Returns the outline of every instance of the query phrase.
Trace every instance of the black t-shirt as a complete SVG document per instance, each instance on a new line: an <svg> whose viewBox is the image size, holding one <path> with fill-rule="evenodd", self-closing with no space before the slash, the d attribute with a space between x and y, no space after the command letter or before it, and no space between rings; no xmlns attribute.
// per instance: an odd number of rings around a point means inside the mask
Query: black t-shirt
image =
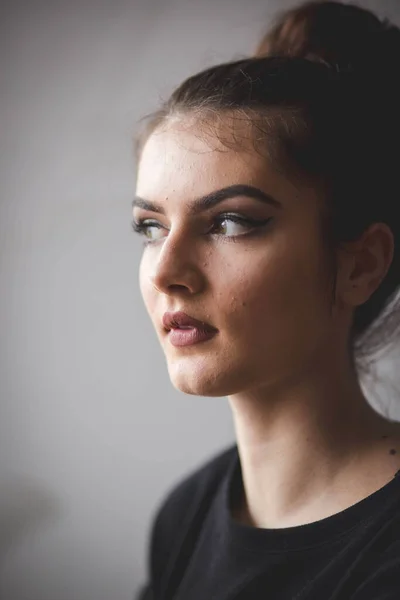
<svg viewBox="0 0 400 600"><path fill-rule="evenodd" d="M400 600L400 471L383 487L361 501L334 515L309 524L280 529L265 529L246 526L233 519L231 509L243 491L241 467L236 444L212 459L183 480L171 490L158 510L153 523L149 549L150 583L140 598L147 600Z"/></svg>

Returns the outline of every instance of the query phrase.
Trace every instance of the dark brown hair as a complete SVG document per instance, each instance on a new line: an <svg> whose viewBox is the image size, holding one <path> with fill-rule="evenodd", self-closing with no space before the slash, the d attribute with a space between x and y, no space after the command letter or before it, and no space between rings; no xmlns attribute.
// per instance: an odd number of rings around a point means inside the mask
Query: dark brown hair
<svg viewBox="0 0 400 600"><path fill-rule="evenodd" d="M275 55L301 57L313 60L320 60L337 65L341 68L365 68L377 51L383 53L385 60L390 58L384 47L388 32L393 29L393 25L387 20L381 20L370 11L355 5L339 2L319 0L304 3L279 14L275 21L258 43L254 55L258 57Z"/></svg>
<svg viewBox="0 0 400 600"><path fill-rule="evenodd" d="M356 68L351 60L348 64L330 64L324 57L320 63L303 58L287 57L254 57L215 66L190 77L179 86L159 111L151 115L137 141L138 155L149 134L172 117L194 117L210 133L216 118L225 115L249 122L255 151L266 151L270 159L290 177L304 177L323 189L325 201L321 215L326 245L334 267L334 251L339 244L356 239L374 222L388 223L395 237L395 254L387 275L368 301L356 308L349 342L353 359L366 358L391 337L397 339L400 320L396 304L400 280L400 222L398 218L399 190L397 178L398 162L397 146L400 139L399 93L397 83L400 48L400 30L385 23L376 39L374 53L369 48L370 63ZM386 339L382 340L377 326L384 318Z"/></svg>

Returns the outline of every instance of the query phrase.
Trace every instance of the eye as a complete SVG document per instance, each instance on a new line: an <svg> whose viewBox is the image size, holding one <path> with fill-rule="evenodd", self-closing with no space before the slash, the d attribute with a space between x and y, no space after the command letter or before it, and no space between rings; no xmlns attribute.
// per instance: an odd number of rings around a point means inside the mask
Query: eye
<svg viewBox="0 0 400 600"><path fill-rule="evenodd" d="M238 215L228 214L221 215L215 219L215 223L220 230L225 228L225 237L234 237L243 233L243 230L248 230L255 226L265 222L261 222L245 218ZM215 233L215 225L210 232Z"/></svg>
<svg viewBox="0 0 400 600"><path fill-rule="evenodd" d="M137 221L133 220L131 224L133 231L137 233L146 237L149 237L148 234L152 229L164 229L159 222L145 219L138 219ZM150 236L150 240L144 242L145 246L154 241ZM160 238L155 238L158 239Z"/></svg>

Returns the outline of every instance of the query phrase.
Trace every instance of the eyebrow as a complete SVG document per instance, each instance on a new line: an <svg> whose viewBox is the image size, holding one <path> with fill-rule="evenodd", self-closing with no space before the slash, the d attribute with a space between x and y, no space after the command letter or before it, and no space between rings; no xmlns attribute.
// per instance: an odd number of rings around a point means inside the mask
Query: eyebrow
<svg viewBox="0 0 400 600"><path fill-rule="evenodd" d="M189 214L193 215L209 209L226 199L241 196L245 196L250 197L277 208L282 208L282 204L275 199L270 195L258 188L250 185L242 184L236 184L216 190L205 196L196 199L190 203L189 210ZM153 212L159 213L165 215L165 208L159 204L150 202L136 195L132 203L132 208L136 207Z"/></svg>

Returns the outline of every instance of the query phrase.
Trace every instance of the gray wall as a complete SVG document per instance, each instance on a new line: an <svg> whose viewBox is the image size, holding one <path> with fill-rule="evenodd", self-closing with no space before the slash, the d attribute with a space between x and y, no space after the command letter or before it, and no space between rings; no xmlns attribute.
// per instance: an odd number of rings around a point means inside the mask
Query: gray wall
<svg viewBox="0 0 400 600"><path fill-rule="evenodd" d="M151 110L181 79L202 67L249 52L277 8L294 3L263 0L52 0L17 0L1 6L0 59L1 150L0 159L0 332L0 599L4 600L129 600L145 578L147 536L153 512L168 487L194 466L233 441L233 429L226 399L188 397L176 391L169 381L163 357L140 297L137 280L141 245L130 232L130 202L135 187L130 138L138 118ZM398 2L366 2L395 18ZM383 409L399 414L385 391Z"/></svg>

